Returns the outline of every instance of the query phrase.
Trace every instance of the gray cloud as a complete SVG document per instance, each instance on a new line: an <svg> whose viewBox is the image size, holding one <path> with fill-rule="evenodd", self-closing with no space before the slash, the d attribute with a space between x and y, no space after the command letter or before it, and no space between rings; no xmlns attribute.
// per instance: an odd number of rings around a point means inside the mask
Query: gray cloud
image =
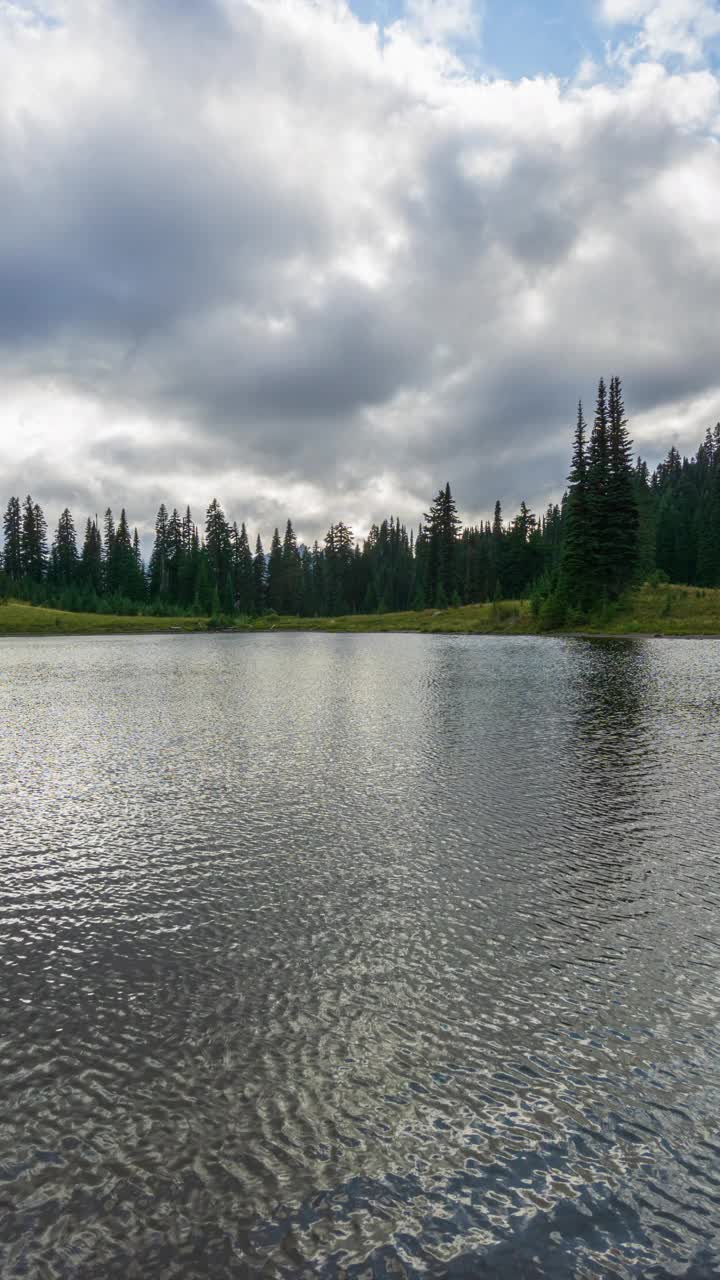
<svg viewBox="0 0 720 1280"><path fill-rule="evenodd" d="M394 508L414 522L437 486L449 478L469 519L487 513L500 495L509 514L522 496L539 506L562 491L576 399L591 398L598 374L622 373L631 410L652 415L658 450L668 442L657 411L683 401L720 402L715 333L720 251L708 211L719 185L717 78L707 71L669 75L656 65L634 64L623 80L561 89L554 81L475 83L447 73L434 47L397 31L381 51L361 23L323 6L221 2L140 4L106 5L102 23L90 3L57 4L59 24L28 36L3 10L0 22L0 127L0 367L13 393L0 415L0 478L4 490L28 489L55 509L72 499L78 514L123 502L147 526L159 500L203 502L217 491L235 515L264 530L291 512L308 538L345 511L360 523ZM19 430L25 399L53 380L33 432Z"/></svg>

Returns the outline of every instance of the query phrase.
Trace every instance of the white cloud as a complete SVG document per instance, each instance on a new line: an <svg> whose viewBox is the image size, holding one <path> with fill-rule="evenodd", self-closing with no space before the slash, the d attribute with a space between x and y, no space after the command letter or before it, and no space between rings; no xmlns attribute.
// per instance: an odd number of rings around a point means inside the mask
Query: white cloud
<svg viewBox="0 0 720 1280"><path fill-rule="evenodd" d="M406 0L405 9L407 22L411 29L423 38L442 43L450 40L478 40L481 28L481 14L476 0Z"/></svg>
<svg viewBox="0 0 720 1280"><path fill-rule="evenodd" d="M623 53L629 57L644 57L661 60L675 56L689 65L698 65L704 61L709 43L720 36L720 11L714 0L602 0L602 14L607 23L639 25L640 31L631 43L623 46Z"/></svg>
<svg viewBox="0 0 720 1280"><path fill-rule="evenodd" d="M125 501L132 519L150 523L159 500L201 506L214 494L264 535L288 513L307 539L344 513L361 528L390 507L414 521L439 483L451 479L467 517L487 513L498 494L510 510L522 497L539 506L562 489L576 397L591 397L598 374L624 374L628 407L643 416L643 450L665 447L664 406L700 435L717 393L716 320L720 251L712 217L720 184L719 81L708 67L672 71L648 55L634 57L625 76L601 78L598 69L565 87L551 77L516 82L473 79L456 51L470 8L461 4L433 14L423 5L384 33L358 20L341 0L181 0L169 13L135 0L55 0L56 26L20 24L0 7L0 374L0 498L29 489L52 510L72 499L77 516Z"/></svg>

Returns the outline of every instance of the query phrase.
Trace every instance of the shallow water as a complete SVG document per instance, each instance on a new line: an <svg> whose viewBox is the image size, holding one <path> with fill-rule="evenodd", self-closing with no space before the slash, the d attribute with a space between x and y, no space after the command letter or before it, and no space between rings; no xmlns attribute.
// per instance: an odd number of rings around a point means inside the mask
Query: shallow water
<svg viewBox="0 0 720 1280"><path fill-rule="evenodd" d="M720 643L712 641L591 642L529 638L269 635L0 640L0 1273L4 1278L297 1276L702 1277L720 1275Z"/></svg>

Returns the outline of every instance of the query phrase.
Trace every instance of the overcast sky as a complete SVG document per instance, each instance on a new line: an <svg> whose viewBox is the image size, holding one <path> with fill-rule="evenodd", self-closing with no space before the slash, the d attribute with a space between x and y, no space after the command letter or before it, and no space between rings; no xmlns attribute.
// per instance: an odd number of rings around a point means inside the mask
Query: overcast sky
<svg viewBox="0 0 720 1280"><path fill-rule="evenodd" d="M498 495L509 517L524 496L536 510L562 494L576 400L592 400L598 375L622 375L635 443L653 464L673 442L688 453L720 415L720 10L715 0L354 0L48 0L39 5L0 0L0 501L30 491L52 517L68 502L78 522L109 504L148 530L159 502L192 507L198 519L212 496L264 538L290 514L302 539L322 534L330 521L345 517L362 536L372 520L393 510L412 523L448 478L467 521L489 514Z"/></svg>

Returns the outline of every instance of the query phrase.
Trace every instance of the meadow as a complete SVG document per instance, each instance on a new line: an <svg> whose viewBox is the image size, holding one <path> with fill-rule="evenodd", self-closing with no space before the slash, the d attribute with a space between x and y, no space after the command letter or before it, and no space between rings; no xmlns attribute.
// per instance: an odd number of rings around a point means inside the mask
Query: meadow
<svg viewBox="0 0 720 1280"><path fill-rule="evenodd" d="M506 600L445 609L313 618L267 614L259 618L227 617L163 617L138 614L131 616L64 611L11 600L0 603L0 636L123 634L149 634L161 632L256 631L395 632L520 635L542 634L702 636L720 635L720 590L671 585L645 585L617 602L606 606L585 617L575 616L569 624L557 630L544 631L528 600Z"/></svg>

